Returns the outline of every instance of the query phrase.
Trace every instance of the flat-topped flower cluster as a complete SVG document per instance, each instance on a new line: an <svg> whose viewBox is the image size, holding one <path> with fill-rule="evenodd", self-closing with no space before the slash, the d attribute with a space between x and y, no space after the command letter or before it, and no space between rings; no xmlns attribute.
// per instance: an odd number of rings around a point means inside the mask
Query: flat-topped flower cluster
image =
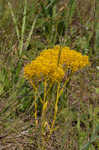
<svg viewBox="0 0 99 150"><path fill-rule="evenodd" d="M72 71L70 72L75 72L90 64L89 59L88 61L88 56L83 56L81 53L74 50L72 50L68 47L57 46L53 46L55 47L51 49L46 49L42 51L38 57L29 64L27 64L24 68L24 75L26 79L34 81L39 81L47 79L50 79L54 81L62 81L65 75L68 70L68 69Z"/></svg>

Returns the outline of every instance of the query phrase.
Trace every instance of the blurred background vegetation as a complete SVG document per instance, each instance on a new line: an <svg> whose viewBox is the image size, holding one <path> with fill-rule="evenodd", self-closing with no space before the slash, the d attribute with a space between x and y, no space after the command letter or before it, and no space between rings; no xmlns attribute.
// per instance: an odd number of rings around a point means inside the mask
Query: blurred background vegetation
<svg viewBox="0 0 99 150"><path fill-rule="evenodd" d="M18 54L19 48L19 41L17 37L15 26L7 0L0 0L0 131L1 143L2 150L9 141L11 137L12 140L10 150L11 150L11 147L17 147L18 150L20 150L21 145L24 150L31 149L37 150L36 149L40 150L40 131L35 129L34 124L34 107L33 98L34 94L30 85L25 80L23 76L23 67L29 62L35 58L43 49L53 47L54 45L62 43L67 46L89 56L91 63L91 67L82 70L78 72L73 76L69 86L66 94L62 95L59 105L59 112L56 123L60 128L56 130L46 147L52 150L58 149L61 150L98 150L99 148L99 90L99 0L44 0L28 0L27 6L26 21L25 29L22 52L22 56L20 58ZM8 0L12 6L13 11L17 21L17 25L21 34L24 6L24 0ZM32 24L37 15L38 15L34 29L30 40L27 48L25 48L26 40L31 29ZM20 141L24 135L23 143L19 143L16 137L20 132L29 130L29 135L22 134L19 137ZM39 104L38 118L40 116L40 111L42 106ZM2 137L7 134L7 137ZM23 147L24 141L25 143ZM42 88L41 93L42 95Z"/></svg>

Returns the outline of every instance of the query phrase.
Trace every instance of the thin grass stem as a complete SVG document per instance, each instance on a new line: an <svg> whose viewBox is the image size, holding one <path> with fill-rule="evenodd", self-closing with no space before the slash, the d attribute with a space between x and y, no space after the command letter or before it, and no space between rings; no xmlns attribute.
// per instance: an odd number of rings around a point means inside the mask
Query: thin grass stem
<svg viewBox="0 0 99 150"><path fill-rule="evenodd" d="M34 20L32 26L28 37L25 44L25 49L27 49L28 45L29 45L32 34L37 20L38 16L39 15L37 15Z"/></svg>
<svg viewBox="0 0 99 150"><path fill-rule="evenodd" d="M27 0L25 0L24 10L23 17L22 29L21 34L21 39L19 47L20 48L19 51L19 56L23 55L22 54L23 46L24 34L26 22L26 16L27 4Z"/></svg>
<svg viewBox="0 0 99 150"><path fill-rule="evenodd" d="M17 36L18 40L19 41L20 41L20 37L19 28L18 27L16 18L13 11L12 6L10 2L8 2L8 5L11 12L12 18L14 23Z"/></svg>

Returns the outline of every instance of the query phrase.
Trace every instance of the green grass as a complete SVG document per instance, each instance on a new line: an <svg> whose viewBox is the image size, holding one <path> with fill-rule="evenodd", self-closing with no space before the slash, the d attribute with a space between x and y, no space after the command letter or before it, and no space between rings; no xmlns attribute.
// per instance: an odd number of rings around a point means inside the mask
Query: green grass
<svg viewBox="0 0 99 150"><path fill-rule="evenodd" d="M91 66L80 71L74 74L72 78L68 87L64 89L64 94L61 95L58 106L59 108L55 124L57 128L52 135L48 142L47 140L45 146L46 149L55 150L57 149L62 150L99 150L99 99L98 101L99 94L99 71L96 66L99 66L99 23L98 19L99 13L99 5L98 0L91 1L91 0L86 1L66 0L62 2L58 0L47 0L43 2L42 0L38 2L33 0L25 1L18 0L16 3L15 0L9 0L9 5L5 0L1 0L0 3L0 147L8 149L15 147L19 150L23 148L25 150L32 149L36 150L40 150L42 145L41 144L42 138L40 129L41 127L41 123L40 119L42 106L38 99L38 116L39 124L38 128L35 127L34 112L34 93L32 88L27 81L26 82L23 76L23 69L25 65L36 57L43 49L52 47L57 44L69 46L73 49L75 49L83 54L87 54L90 58ZM49 119L50 117L49 124L51 120L53 115L53 104L51 109L50 107L50 112L46 113ZM42 96L44 88L40 87L40 95ZM53 89L52 101L53 100L55 94ZM9 141L11 144L9 147Z"/></svg>

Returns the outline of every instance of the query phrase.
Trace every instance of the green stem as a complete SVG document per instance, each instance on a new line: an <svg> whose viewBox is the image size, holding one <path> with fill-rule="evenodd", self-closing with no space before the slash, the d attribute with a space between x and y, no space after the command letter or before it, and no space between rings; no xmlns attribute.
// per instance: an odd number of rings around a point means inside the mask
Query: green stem
<svg viewBox="0 0 99 150"><path fill-rule="evenodd" d="M56 119L57 112L58 110L58 108L59 96L60 98L59 93L60 87L60 83L58 83L57 92L56 100L55 105L54 116L53 120L50 131L50 136L52 134L55 123Z"/></svg>
<svg viewBox="0 0 99 150"><path fill-rule="evenodd" d="M26 21L26 14L27 4L27 0L25 0L25 4L24 8L23 19L22 27L21 36L21 40L19 46L20 50L19 51L19 56L23 55L22 54L23 46L24 34Z"/></svg>

